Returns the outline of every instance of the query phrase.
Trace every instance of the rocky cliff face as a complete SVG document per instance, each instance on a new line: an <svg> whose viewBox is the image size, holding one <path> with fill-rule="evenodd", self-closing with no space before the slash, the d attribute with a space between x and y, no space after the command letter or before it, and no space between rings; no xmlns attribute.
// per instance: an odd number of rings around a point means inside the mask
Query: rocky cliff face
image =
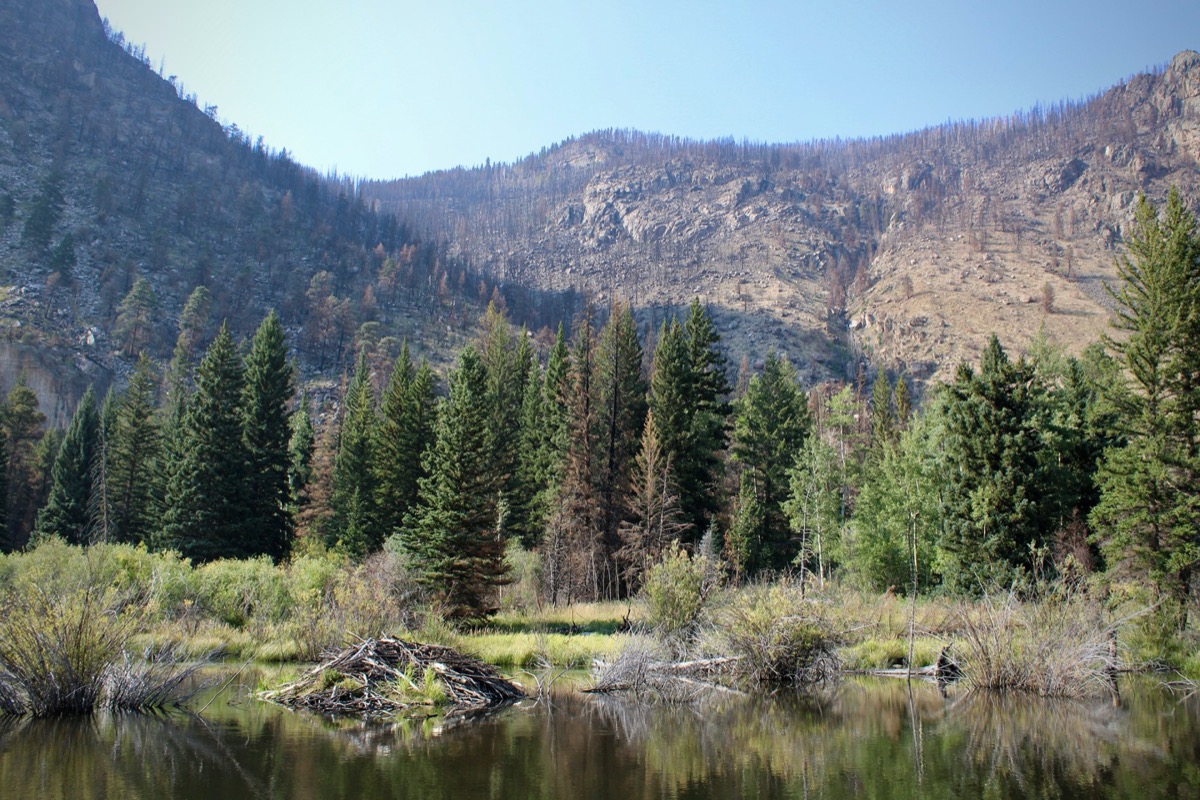
<svg viewBox="0 0 1200 800"><path fill-rule="evenodd" d="M809 382L856 373L861 357L927 380L948 377L959 360L974 358L993 330L1007 346L1020 350L1040 329L1073 351L1098 338L1108 322L1104 282L1114 277L1113 263L1139 192L1160 199L1175 184L1194 202L1200 197L1200 55L1185 51L1160 72L1138 76L1086 102L878 140L793 146L699 143L629 132L603 132L567 142L510 166L438 174L366 187L366 193L434 233L450 237L454 247L503 280L559 289L570 287L629 299L650 323L697 296L713 307L727 344L754 364L770 350L786 350Z"/></svg>

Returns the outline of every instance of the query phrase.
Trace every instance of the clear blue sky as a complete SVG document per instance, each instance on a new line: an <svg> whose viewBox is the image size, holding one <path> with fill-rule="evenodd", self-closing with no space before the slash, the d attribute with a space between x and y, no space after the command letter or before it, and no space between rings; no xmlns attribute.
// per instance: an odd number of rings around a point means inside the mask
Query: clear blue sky
<svg viewBox="0 0 1200 800"><path fill-rule="evenodd" d="M1089 95L1185 49L1200 49L1200 2L1193 0L1062 1L1058 0L858 0L709 2L665 0L503 0L96 0L100 13L159 64L229 121L318 170L382 179L463 165L510 161L568 137L601 128L632 128L696 138L732 137L774 142L896 133L955 119L1001 115L1040 103Z"/></svg>

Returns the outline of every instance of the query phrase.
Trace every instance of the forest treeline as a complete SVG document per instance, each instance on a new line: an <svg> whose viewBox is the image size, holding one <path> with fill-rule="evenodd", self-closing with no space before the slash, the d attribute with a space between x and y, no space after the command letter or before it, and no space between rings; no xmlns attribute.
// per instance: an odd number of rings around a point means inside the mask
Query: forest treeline
<svg viewBox="0 0 1200 800"><path fill-rule="evenodd" d="M448 617L488 615L508 574L510 548L536 553L539 591L552 604L632 596L674 542L722 562L733 581L792 571L804 582L843 579L873 590L972 592L1051 576L1074 581L1101 571L1114 582L1154 587L1173 622L1186 623L1200 550L1200 231L1176 191L1159 210L1142 198L1115 291L1114 335L1076 357L1062 354L1041 336L1016 360L993 337L977 365L961 364L953 382L931 389L917 410L903 374L803 390L786 358L771 355L754 374L744 365L732 386L717 330L700 302L661 326L648 353L629 306L614 301L603 323L590 305L545 347L492 304L481 322L479 339L461 349L444 391L428 362L414 363L406 344L386 376L362 351L336 411L318 426L306 397L297 398L283 327L272 313L242 351L223 327L193 369L186 329L164 378L144 356L123 393L84 397L65 432L40 435L36 399L18 383L4 406L5 509L10 548L51 535L73 542L124 541L177 551L197 562L261 554L284 560L299 543L321 545L360 559L384 547L398 553Z"/></svg>

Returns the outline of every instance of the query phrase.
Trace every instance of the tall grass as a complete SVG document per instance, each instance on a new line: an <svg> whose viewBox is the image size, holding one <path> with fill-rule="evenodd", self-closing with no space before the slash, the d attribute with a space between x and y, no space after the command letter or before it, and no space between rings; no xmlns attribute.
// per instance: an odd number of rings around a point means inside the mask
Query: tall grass
<svg viewBox="0 0 1200 800"><path fill-rule="evenodd" d="M1102 605L1083 595L1063 589L1042 597L1021 601L1013 591L987 594L978 602L960 607L957 617L960 634L955 646L964 678L972 688L1021 691L1047 697L1074 697L1110 690L1113 674L1121 667L1115 645L1119 623L1107 621Z"/></svg>
<svg viewBox="0 0 1200 800"><path fill-rule="evenodd" d="M51 541L30 554L22 570L10 576L0 596L0 709L11 714L30 714L41 717L68 714L87 714L99 707L146 708L170 702L182 679L161 679L160 670L133 667L126 654L130 638L139 626L143 603L102 569L106 564L87 551Z"/></svg>

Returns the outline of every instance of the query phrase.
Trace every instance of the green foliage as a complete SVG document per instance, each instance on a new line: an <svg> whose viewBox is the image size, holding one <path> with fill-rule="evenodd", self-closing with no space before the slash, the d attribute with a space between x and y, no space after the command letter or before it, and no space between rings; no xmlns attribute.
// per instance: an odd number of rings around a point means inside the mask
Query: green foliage
<svg viewBox="0 0 1200 800"><path fill-rule="evenodd" d="M1043 406L1042 389L1027 361L1011 362L994 335L983 353L978 374L966 364L960 366L954 383L948 387L946 440L949 480L946 490L946 522L941 565L946 580L955 590L972 592L995 582L1005 586L1024 574L1029 574L1049 546L1053 517L1039 427Z"/></svg>
<svg viewBox="0 0 1200 800"><path fill-rule="evenodd" d="M157 300L148 280L144 278L139 278L118 306L118 314L113 331L114 338L121 343L123 352L129 356L135 356L141 353L151 341L153 332L154 316L157 310Z"/></svg>
<svg viewBox="0 0 1200 800"><path fill-rule="evenodd" d="M37 194L34 198L22 231L21 243L40 255L48 250L54 231L62 214L64 199L61 184L61 175L52 172L42 183Z"/></svg>
<svg viewBox="0 0 1200 800"><path fill-rule="evenodd" d="M177 432L173 452L168 451L168 457L178 458L167 483L162 538L162 544L200 562L221 558L251 556L259 552L255 538L246 531L247 507L247 459L243 439L243 415L241 406L245 382L243 369L227 327L223 327L201 361L196 374L196 393L188 402Z"/></svg>
<svg viewBox="0 0 1200 800"><path fill-rule="evenodd" d="M681 652L696 633L710 598L719 585L717 566L703 556L692 557L676 543L647 574L642 593L647 606L646 621L657 637L670 643Z"/></svg>
<svg viewBox="0 0 1200 800"><path fill-rule="evenodd" d="M157 377L149 359L144 354L139 360L129 384L118 400L111 440L110 484L112 488L114 525L119 540L136 543L148 541L154 528L154 499L160 490L155 463L160 454L160 433L156 418Z"/></svg>
<svg viewBox="0 0 1200 800"><path fill-rule="evenodd" d="M88 543L91 539L92 521L89 517L90 500L93 487L92 472L98 448L100 421L94 391L89 387L77 407L53 464L49 497L46 504L38 514L35 532L36 537L60 536L72 543Z"/></svg>
<svg viewBox="0 0 1200 800"><path fill-rule="evenodd" d="M504 547L497 526L497 497L501 482L489 463L487 373L474 348L469 346L460 353L457 367L450 377L450 394L439 415L435 443L427 458L428 477L421 479L417 509L399 536L418 580L436 594L447 618L474 618L488 615L495 610L494 588L505 581Z"/></svg>
<svg viewBox="0 0 1200 800"><path fill-rule="evenodd" d="M814 572L823 582L827 562L840 540L842 521L842 489L835 450L820 436L815 434L807 437L797 454L789 476L789 494L783 505L791 530L798 536L798 551L793 564L801 569L801 581L805 580L805 572Z"/></svg>
<svg viewBox="0 0 1200 800"><path fill-rule="evenodd" d="M733 442L733 459L738 463L761 512L761 525L753 535L747 565L748 570L787 568L796 555L783 505L789 490L788 471L810 431L811 423L806 396L799 390L794 370L786 360L772 353L766 360L763 372L750 379L745 395L736 402Z"/></svg>
<svg viewBox="0 0 1200 800"><path fill-rule="evenodd" d="M1109 447L1097 478L1103 494L1091 517L1108 563L1117 574L1127 574L1160 586L1175 602L1183 625L1194 576L1200 568L1200 434L1200 299L1200 240L1194 215L1188 211L1177 191L1172 191L1161 214L1142 196L1128 243L1129 255L1117 259L1122 284L1113 294L1118 306L1114 326L1126 335L1120 340L1107 342L1128 376L1129 390L1114 397L1126 445Z"/></svg>
<svg viewBox="0 0 1200 800"><path fill-rule="evenodd" d="M946 479L939 463L938 443L942 433L942 414L928 413L901 434L897 443L884 445L857 499L852 527L852 541L845 549L848 570L858 585L878 591L893 588L908 593L913 591L915 580L918 590L929 591L937 584L936 551L942 528L941 494Z"/></svg>
<svg viewBox="0 0 1200 800"><path fill-rule="evenodd" d="M382 546L383 532L377 528L375 514L375 477L372 471L373 462L374 394L364 352L360 354L357 367L345 394L337 454L334 462L331 507L332 513L325 539L329 546L335 546L355 558L360 558Z"/></svg>
<svg viewBox="0 0 1200 800"><path fill-rule="evenodd" d="M288 410L294 391L291 365L287 361L285 335L278 316L271 311L258 328L245 361L245 380L241 401L243 414L242 433L246 462L245 473L246 515L243 525L247 540L243 545L245 552L266 554L277 560L284 558L290 549L294 526L291 510L291 492L289 482L289 446L291 435Z"/></svg>
<svg viewBox="0 0 1200 800"><path fill-rule="evenodd" d="M375 431L372 455L376 494L376 505L381 533L385 538L394 534L402 527L405 518L415 507L420 479L426 476L423 465L424 455L433 443L436 421L435 377L427 361L422 361L418 368L413 367L406 341L395 363L380 409L379 421Z"/></svg>

